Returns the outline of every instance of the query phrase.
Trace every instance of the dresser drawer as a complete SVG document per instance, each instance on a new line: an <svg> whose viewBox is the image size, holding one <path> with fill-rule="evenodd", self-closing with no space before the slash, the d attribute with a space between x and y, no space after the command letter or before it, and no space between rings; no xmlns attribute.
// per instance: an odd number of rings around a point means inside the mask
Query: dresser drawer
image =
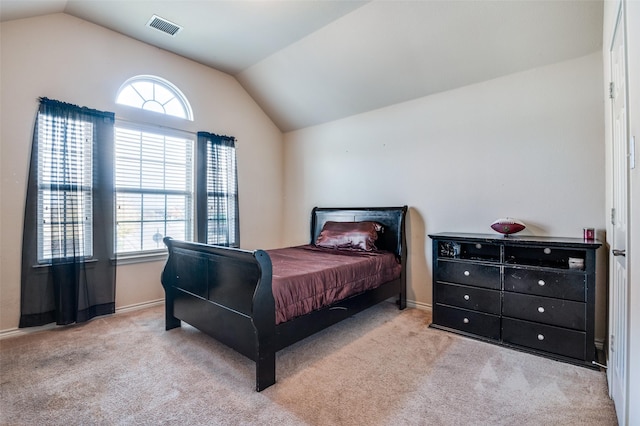
<svg viewBox="0 0 640 426"><path fill-rule="evenodd" d="M550 297L561 298L577 301L586 301L586 274L567 272L556 272L509 267L505 267L504 272L504 290L514 292L532 294Z"/></svg>
<svg viewBox="0 0 640 426"><path fill-rule="evenodd" d="M503 342L526 347L546 352L582 360L586 360L586 333L580 331L570 330L558 327L507 318L502 318L502 336Z"/></svg>
<svg viewBox="0 0 640 426"><path fill-rule="evenodd" d="M501 247L496 244L491 244L478 242L450 241L439 241L437 245L437 251L440 258L451 258L494 262L500 262L501 258Z"/></svg>
<svg viewBox="0 0 640 426"><path fill-rule="evenodd" d="M501 296L500 291L475 287L451 284L446 284L437 282L435 285L435 303L444 304L492 314L499 315L501 311Z"/></svg>
<svg viewBox="0 0 640 426"><path fill-rule="evenodd" d="M459 262L443 260L438 260L437 267L435 273L437 281L445 281L450 283L463 284L494 289L499 290L501 286L500 277L500 266L495 266L464 262Z"/></svg>
<svg viewBox="0 0 640 426"><path fill-rule="evenodd" d="M586 251L583 249L577 249L537 246L539 247L505 246L504 253L504 258L505 262L512 264L545 267L568 270L566 269L585 270L585 263ZM580 261L580 264L575 263Z"/></svg>
<svg viewBox="0 0 640 426"><path fill-rule="evenodd" d="M500 340L500 317L493 315L457 308L436 304L433 313L434 324L450 328L496 340Z"/></svg>
<svg viewBox="0 0 640 426"><path fill-rule="evenodd" d="M522 319L579 330L585 330L586 322L586 307L585 303L513 293L505 292L503 298L503 303L502 312L504 316Z"/></svg>

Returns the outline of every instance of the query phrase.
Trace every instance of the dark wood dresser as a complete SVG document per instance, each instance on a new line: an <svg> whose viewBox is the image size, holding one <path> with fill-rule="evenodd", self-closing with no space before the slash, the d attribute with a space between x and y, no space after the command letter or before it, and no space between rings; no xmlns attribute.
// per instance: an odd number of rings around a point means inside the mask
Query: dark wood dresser
<svg viewBox="0 0 640 426"><path fill-rule="evenodd" d="M441 233L430 235L433 246L433 320L430 326L560 360L594 368L593 361L597 361L594 341L595 279L596 250L601 246L601 242L570 238L561 238L488 234Z"/></svg>

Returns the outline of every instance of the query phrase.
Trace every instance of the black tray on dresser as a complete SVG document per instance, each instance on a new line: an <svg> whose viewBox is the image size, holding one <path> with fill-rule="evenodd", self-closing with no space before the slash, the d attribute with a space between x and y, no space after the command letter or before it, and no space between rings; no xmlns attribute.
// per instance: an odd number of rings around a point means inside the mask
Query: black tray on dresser
<svg viewBox="0 0 640 426"><path fill-rule="evenodd" d="M432 240L433 266L433 320L430 326L563 361L594 368L597 360L594 342L595 293L595 252L602 244L598 241L585 241L581 239L525 236L498 236L491 234L440 233L429 235Z"/></svg>

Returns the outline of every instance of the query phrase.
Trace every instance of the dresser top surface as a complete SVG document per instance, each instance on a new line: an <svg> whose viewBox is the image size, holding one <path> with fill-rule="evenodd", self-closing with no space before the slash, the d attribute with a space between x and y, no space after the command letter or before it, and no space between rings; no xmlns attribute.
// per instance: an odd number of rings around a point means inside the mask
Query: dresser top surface
<svg viewBox="0 0 640 426"><path fill-rule="evenodd" d="M599 240L584 240L580 238L557 237L524 235L507 235L472 233L444 232L427 235L432 239L436 240L467 241L480 242L520 246L543 245L550 246L571 247L590 248L595 249L599 248L602 244Z"/></svg>

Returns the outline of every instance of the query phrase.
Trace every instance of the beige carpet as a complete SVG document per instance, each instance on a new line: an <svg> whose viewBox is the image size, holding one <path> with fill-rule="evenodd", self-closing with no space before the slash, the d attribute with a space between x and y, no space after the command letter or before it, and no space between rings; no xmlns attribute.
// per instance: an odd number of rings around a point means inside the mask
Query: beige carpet
<svg viewBox="0 0 640 426"><path fill-rule="evenodd" d="M277 384L260 393L254 392L254 363L190 327L164 331L163 308L159 307L92 320L86 324L0 340L0 423L14 425L167 424L354 425L616 425L613 404L607 395L605 373L553 361L428 328L430 314L413 308L400 312L391 303L383 303L278 353Z"/></svg>

